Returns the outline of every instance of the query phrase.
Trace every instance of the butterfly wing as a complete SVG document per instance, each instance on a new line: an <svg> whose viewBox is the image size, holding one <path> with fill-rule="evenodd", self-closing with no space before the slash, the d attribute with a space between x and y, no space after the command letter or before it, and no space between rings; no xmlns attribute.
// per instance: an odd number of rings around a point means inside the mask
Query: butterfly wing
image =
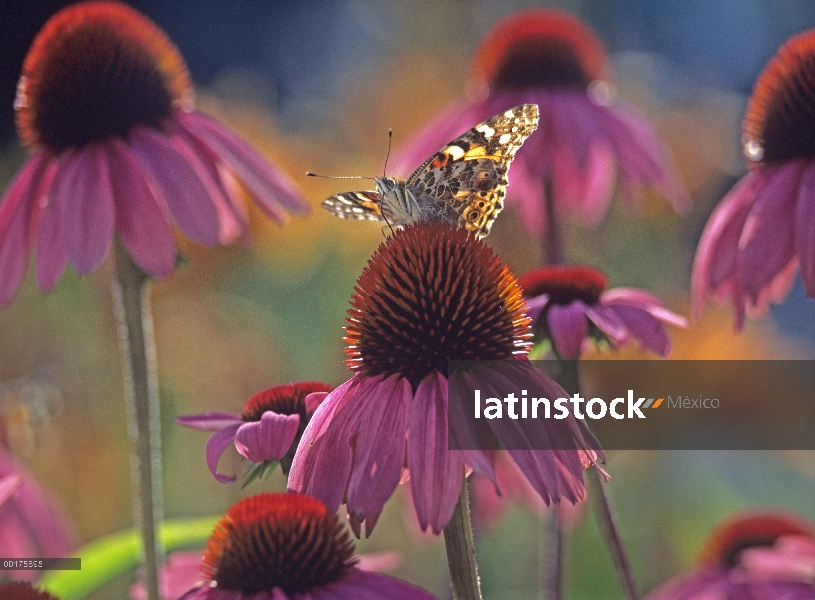
<svg viewBox="0 0 815 600"><path fill-rule="evenodd" d="M437 214L438 218L455 222L481 237L487 235L496 216L502 209L507 183L507 172L516 152L538 125L538 107L532 103L515 107L493 117L466 132L433 155L408 178L406 186L426 214Z"/></svg>
<svg viewBox="0 0 815 600"><path fill-rule="evenodd" d="M348 220L363 220L384 221L380 206L380 198L378 192L368 191L353 191L334 195L326 199L322 204L323 208L330 213L340 218Z"/></svg>

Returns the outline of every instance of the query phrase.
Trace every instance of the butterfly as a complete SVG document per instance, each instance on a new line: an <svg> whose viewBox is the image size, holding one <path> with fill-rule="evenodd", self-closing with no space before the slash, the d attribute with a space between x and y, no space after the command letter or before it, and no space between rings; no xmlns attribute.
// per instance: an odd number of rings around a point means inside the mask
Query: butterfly
<svg viewBox="0 0 815 600"><path fill-rule="evenodd" d="M325 200L322 205L325 210L343 219L384 221L391 227L401 227L419 221L440 221L466 228L480 238L487 235L497 215L502 210L507 183L507 173L514 155L530 134L536 130L539 116L537 104L524 104L505 111L472 128L448 144L428 159L405 180L387 177L373 177L377 191L352 191L334 195Z"/></svg>

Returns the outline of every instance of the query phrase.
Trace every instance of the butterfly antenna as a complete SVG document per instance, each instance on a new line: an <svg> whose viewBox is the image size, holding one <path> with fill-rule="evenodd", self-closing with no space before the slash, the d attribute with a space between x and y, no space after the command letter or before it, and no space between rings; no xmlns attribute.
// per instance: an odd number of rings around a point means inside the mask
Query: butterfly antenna
<svg viewBox="0 0 815 600"><path fill-rule="evenodd" d="M387 165L392 144L392 139L393 133L392 129L389 129L388 136L389 134L389 139L388 150L386 156L385 164L383 168L383 178L387 177L386 176L386 173Z"/></svg>
<svg viewBox="0 0 815 600"><path fill-rule="evenodd" d="M310 172L306 172L306 175L310 177L328 178L333 179L363 179L374 180L374 177L360 176L332 176L317 174Z"/></svg>

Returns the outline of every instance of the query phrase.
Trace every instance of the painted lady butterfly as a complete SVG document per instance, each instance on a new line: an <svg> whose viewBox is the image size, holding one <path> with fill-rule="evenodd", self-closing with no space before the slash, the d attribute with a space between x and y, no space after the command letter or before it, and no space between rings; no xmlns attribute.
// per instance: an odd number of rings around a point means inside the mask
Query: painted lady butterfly
<svg viewBox="0 0 815 600"><path fill-rule="evenodd" d="M507 171L516 152L538 125L538 107L534 104L524 104L508 110L480 124L466 132L433 155L406 180L386 177L375 177L376 191L352 191L331 196L323 202L323 209L343 219L384 221L393 227L400 227L418 221L431 221L438 220L464 227L480 238L487 235L495 218L502 209L507 183Z"/></svg>

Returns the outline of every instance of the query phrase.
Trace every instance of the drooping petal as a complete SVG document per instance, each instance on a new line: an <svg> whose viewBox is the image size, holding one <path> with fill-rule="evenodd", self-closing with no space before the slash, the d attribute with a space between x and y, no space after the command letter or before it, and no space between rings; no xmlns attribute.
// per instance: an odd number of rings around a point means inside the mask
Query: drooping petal
<svg viewBox="0 0 815 600"><path fill-rule="evenodd" d="M587 333L587 324L585 312L585 304L578 300L564 306L555 304L550 306L547 316L547 320L552 339L556 350L562 358L575 359L580 355L582 345Z"/></svg>
<svg viewBox="0 0 815 600"><path fill-rule="evenodd" d="M671 344L663 323L643 309L635 306L617 305L608 309L614 311L621 319L632 336L644 347L664 357L669 356L671 349Z"/></svg>
<svg viewBox="0 0 815 600"><path fill-rule="evenodd" d="M408 466L411 476L410 481L414 504L420 527L424 531L429 525L435 534L439 534L449 521L458 499L464 474L464 463L458 451L448 450L447 399L447 379L434 371L422 380L417 389L411 405L408 429Z"/></svg>
<svg viewBox="0 0 815 600"><path fill-rule="evenodd" d="M286 455L295 439L300 420L300 416L296 414L290 415L281 415L268 410L261 416L261 420L257 421L244 423L237 431L235 437L235 446L239 453L253 462L259 462L279 460Z"/></svg>
<svg viewBox="0 0 815 600"><path fill-rule="evenodd" d="M232 186L220 176L217 165L221 162L211 151L189 135L187 131L175 120L169 120L166 125L170 142L198 174L202 183L206 188L218 214L220 243L225 244L232 242L247 230L248 219L245 203L239 199Z"/></svg>
<svg viewBox="0 0 815 600"><path fill-rule="evenodd" d="M363 571L357 568L352 568L345 576L334 582L313 588L308 593L313 600L342 600L346 599L363 600L438 600L433 595L423 589L398 579L382 574Z"/></svg>
<svg viewBox="0 0 815 600"><path fill-rule="evenodd" d="M795 246L799 258L802 277L808 297L815 297L815 161L810 161L803 173L800 180L796 201L794 219L795 219L794 228Z"/></svg>
<svg viewBox="0 0 815 600"><path fill-rule="evenodd" d="M27 238L32 214L37 204L41 178L48 162L48 157L42 152L33 156L23 167L11 183L0 201L0 306L9 303L19 288L26 270L27 256Z"/></svg>
<svg viewBox="0 0 815 600"><path fill-rule="evenodd" d="M308 395L307 395L304 401L306 408L306 416L311 417L317 409L322 403L328 395L328 392L314 392Z"/></svg>
<svg viewBox="0 0 815 600"><path fill-rule="evenodd" d="M410 383L397 374L391 376L364 390L358 389L355 400L356 422L351 433L356 437L352 444L354 451L354 459L348 485L347 504L349 513L365 518L379 514L399 482L405 462L409 411L412 394ZM369 520L366 530L367 536L371 533L373 526Z"/></svg>
<svg viewBox="0 0 815 600"><path fill-rule="evenodd" d="M243 423L241 416L235 413L217 412L206 413L190 415L181 415L175 419L175 423L190 428L202 430L216 431L225 427Z"/></svg>
<svg viewBox="0 0 815 600"><path fill-rule="evenodd" d="M36 276L39 287L46 292L54 288L59 280L64 270L67 260L61 215L62 210L59 197L55 194L54 190L65 171L66 161L64 156L56 166L52 165L49 169L52 182L48 189L39 225L39 230L32 230L31 235L33 239L36 235ZM66 155L72 151L66 151Z"/></svg>
<svg viewBox="0 0 815 600"><path fill-rule="evenodd" d="M357 415L355 394L361 387L364 391L376 383L375 378L367 378L361 375L356 375L330 393L313 415L303 434L294 457L288 480L288 490L319 498L332 511L336 511L344 499L354 456L351 447L354 420Z"/></svg>
<svg viewBox="0 0 815 600"><path fill-rule="evenodd" d="M175 241L168 220L168 216L145 179L142 169L123 141L115 138L106 143L107 157L110 166L111 180L115 204L116 230L134 261L142 270L151 275L162 277L170 275L174 270L176 255Z"/></svg>
<svg viewBox="0 0 815 600"><path fill-rule="evenodd" d="M585 493L582 471L581 452L596 452L599 459L603 457L600 445L583 422L571 416L562 420L511 419L507 418L490 420L490 426L532 486L546 503L557 500L560 495L574 503L582 499ZM477 375L483 394L498 397L506 395L507 390L524 389L545 395L552 402L559 398L568 398L569 394L557 383L533 367L528 360L499 362Z"/></svg>
<svg viewBox="0 0 815 600"><path fill-rule="evenodd" d="M133 130L128 141L131 150L153 182L160 197L166 205L176 224L190 239L207 246L213 246L219 242L219 221L217 211L202 179L206 174L197 172L163 134L146 127L138 127Z"/></svg>
<svg viewBox="0 0 815 600"><path fill-rule="evenodd" d="M485 423L480 423L478 431L463 430L459 427L454 427L448 432L455 436L459 434L462 438L449 443L447 447L464 448L466 450L457 450L462 454L465 464L475 472L488 478L496 488L496 492L500 494L494 466L494 453L492 449L479 449L479 441L495 439L489 426ZM448 394L452 393L455 398L461 398L468 397L472 390L478 387L476 375L466 370L455 370L450 375L448 382ZM463 424L472 422L461 412L464 408L464 402L455 402L451 408L448 401L448 422Z"/></svg>
<svg viewBox="0 0 815 600"><path fill-rule="evenodd" d="M55 203L61 207L60 216L68 259L79 274L88 274L100 266L111 246L115 225L115 208L110 170L104 143L95 143L86 146L75 154L65 157L67 165L56 184Z"/></svg>
<svg viewBox="0 0 815 600"><path fill-rule="evenodd" d="M230 483L236 480L236 476L228 476L217 472L217 465L220 457L226 449L234 440L236 432L241 425L240 423L233 423L215 432L209 439L206 444L205 453L207 465L213 476L221 483Z"/></svg>
<svg viewBox="0 0 815 600"><path fill-rule="evenodd" d="M621 342L627 337L627 333L625 325L614 311L608 308L598 304L599 305L585 306L585 315L607 336L614 342Z"/></svg>
<svg viewBox="0 0 815 600"><path fill-rule="evenodd" d="M269 217L280 223L285 223L288 217L285 210L296 214L307 214L310 208L290 178L273 166L256 151L226 126L202 113L193 111L179 115L178 120L185 129L213 149L236 174L258 202L260 206Z"/></svg>
<svg viewBox="0 0 815 600"><path fill-rule="evenodd" d="M744 223L738 246L737 265L737 274L742 287L755 303L761 291L793 257L795 250L793 220L798 184L805 164L800 161L793 161L779 167L773 176L757 195Z"/></svg>
<svg viewBox="0 0 815 600"><path fill-rule="evenodd" d="M738 242L747 215L756 195L766 183L767 178L775 170L770 167L761 167L747 174L725 197L714 210L708 220L697 247L692 273L691 294L693 311L696 318L700 318L706 296L710 293L720 294L726 284L736 279L736 258L738 250ZM743 305L739 297L737 304Z"/></svg>

